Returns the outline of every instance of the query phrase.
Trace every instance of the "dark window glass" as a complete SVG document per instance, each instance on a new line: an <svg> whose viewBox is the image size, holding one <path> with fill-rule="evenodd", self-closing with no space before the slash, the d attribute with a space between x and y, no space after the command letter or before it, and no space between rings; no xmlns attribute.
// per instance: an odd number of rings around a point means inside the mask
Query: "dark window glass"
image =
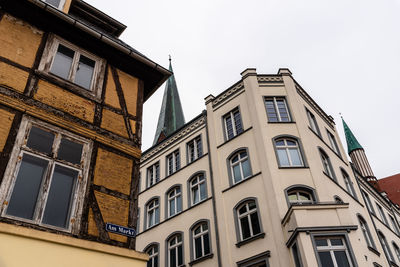
<svg viewBox="0 0 400 267"><path fill-rule="evenodd" d="M26 154L24 154L12 194L9 203L7 210L7 214L10 215L28 219L33 219L35 208L41 185L45 175L48 163L48 161Z"/></svg>
<svg viewBox="0 0 400 267"><path fill-rule="evenodd" d="M205 255L209 254L210 252L209 237L208 233L204 235L204 251Z"/></svg>
<svg viewBox="0 0 400 267"><path fill-rule="evenodd" d="M90 89L92 79L94 71L95 63L95 61L86 57L82 55L81 54L79 61L75 77L75 83L87 89Z"/></svg>
<svg viewBox="0 0 400 267"><path fill-rule="evenodd" d="M195 257L198 258L202 256L202 248L201 237L199 237L195 239Z"/></svg>
<svg viewBox="0 0 400 267"><path fill-rule="evenodd" d="M319 239L315 240L317 246L327 246L328 244L326 239Z"/></svg>
<svg viewBox="0 0 400 267"><path fill-rule="evenodd" d="M249 238L251 235L250 231L250 227L249 222L247 217L245 217L240 220L242 232L242 238L243 240Z"/></svg>
<svg viewBox="0 0 400 267"><path fill-rule="evenodd" d="M81 160L83 145L69 140L65 138L62 138L60 146L58 153L58 159L65 160L74 164L80 164Z"/></svg>
<svg viewBox="0 0 400 267"><path fill-rule="evenodd" d="M266 107L267 111L267 115L270 122L277 122L278 120L277 111L276 113L275 106L273 100L274 99L267 99L265 102Z"/></svg>
<svg viewBox="0 0 400 267"><path fill-rule="evenodd" d="M301 267L300 255L299 254L298 248L296 242L292 247L292 251L294 259L295 267Z"/></svg>
<svg viewBox="0 0 400 267"><path fill-rule="evenodd" d="M227 134L228 139L232 139L230 138L234 137L234 133L233 130L231 117L230 116L226 118L226 122Z"/></svg>
<svg viewBox="0 0 400 267"><path fill-rule="evenodd" d="M73 59L75 52L72 50L60 44L58 47L58 49L51 68L51 73L52 73L60 77L65 79L69 79L71 67L73 60Z"/></svg>
<svg viewBox="0 0 400 267"><path fill-rule="evenodd" d="M347 256L345 251L336 251L334 252L336 260L338 267L350 267L347 257Z"/></svg>
<svg viewBox="0 0 400 267"><path fill-rule="evenodd" d="M178 266L182 265L183 263L183 253L182 246L181 244L178 248Z"/></svg>
<svg viewBox="0 0 400 267"><path fill-rule="evenodd" d="M253 235L259 234L261 232L259 223L258 214L256 211L254 214L253 212L250 216L253 229Z"/></svg>
<svg viewBox="0 0 400 267"><path fill-rule="evenodd" d="M45 2L57 8L59 7L60 3L61 0L45 0Z"/></svg>
<svg viewBox="0 0 400 267"><path fill-rule="evenodd" d="M177 266L176 263L176 251L175 249L171 249L170 252L170 267L174 267Z"/></svg>
<svg viewBox="0 0 400 267"><path fill-rule="evenodd" d="M323 267L334 267L334 265L331 257L330 252L326 251L328 252L318 252L318 254L320 258L321 263Z"/></svg>
<svg viewBox="0 0 400 267"><path fill-rule="evenodd" d="M29 136L27 143L27 147L31 148L38 151L48 154L52 153L52 147L54 139L54 134L36 127L32 127L30 131Z"/></svg>
<svg viewBox="0 0 400 267"><path fill-rule="evenodd" d="M54 171L52 179L49 193L46 206L44 213L43 219L43 223L65 228L68 226L68 222L71 200L72 193L74 188L74 185L78 175L78 171L56 165Z"/></svg>

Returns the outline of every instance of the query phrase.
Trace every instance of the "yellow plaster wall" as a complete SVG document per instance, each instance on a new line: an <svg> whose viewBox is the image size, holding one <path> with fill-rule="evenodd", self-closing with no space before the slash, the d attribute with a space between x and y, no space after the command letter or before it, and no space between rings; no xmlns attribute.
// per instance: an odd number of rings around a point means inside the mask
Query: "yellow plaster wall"
<svg viewBox="0 0 400 267"><path fill-rule="evenodd" d="M89 209L88 224L88 234L95 236L99 236L99 234L97 226L94 220L94 215L92 209Z"/></svg>
<svg viewBox="0 0 400 267"><path fill-rule="evenodd" d="M127 107L128 113L135 116L136 115L138 88L138 80L137 78L126 73L120 70L117 70L122 89L126 103Z"/></svg>
<svg viewBox="0 0 400 267"><path fill-rule="evenodd" d="M60 88L43 80L39 80L37 93L34 96L34 98L50 106L54 107L86 121L93 122L94 116L95 104L92 102Z"/></svg>
<svg viewBox="0 0 400 267"><path fill-rule="evenodd" d="M117 94L115 82L113 78L112 73L110 69L110 67L108 67L108 72L105 93L105 103L115 108L120 109L121 109L120 102L119 104L119 99Z"/></svg>
<svg viewBox="0 0 400 267"><path fill-rule="evenodd" d="M101 127L105 129L115 133L126 138L128 138L128 134L123 116L116 113L112 111L105 109L103 109L102 116Z"/></svg>
<svg viewBox="0 0 400 267"><path fill-rule="evenodd" d="M24 66L28 67L32 67L35 59L36 53L40 44L43 33L37 29L22 21L18 19L12 17L6 14L0 22L0 44L1 42L0 56L7 58Z"/></svg>
<svg viewBox="0 0 400 267"><path fill-rule="evenodd" d="M21 93L23 93L25 88L29 73L25 71L8 64L1 62L0 63L0 85L4 85L10 87L15 90Z"/></svg>
<svg viewBox="0 0 400 267"><path fill-rule="evenodd" d="M136 133L136 121L132 120L130 120L130 122L133 135L134 134Z"/></svg>
<svg viewBox="0 0 400 267"><path fill-rule="evenodd" d="M15 114L0 108L0 152L4 150L3 149L6 143L9 133Z"/></svg>
<svg viewBox="0 0 400 267"><path fill-rule="evenodd" d="M108 151L99 148L98 150L95 169L94 176L94 184L106 187L106 188L120 192L129 195L130 191L131 177L133 165L133 161L130 159Z"/></svg>
<svg viewBox="0 0 400 267"><path fill-rule="evenodd" d="M96 191L95 192L96 200L97 200L103 219L105 223L111 223L123 226L127 226L128 222L129 206L129 201L125 200L115 197ZM128 237L110 233L109 232L110 238L122 242L126 242Z"/></svg>

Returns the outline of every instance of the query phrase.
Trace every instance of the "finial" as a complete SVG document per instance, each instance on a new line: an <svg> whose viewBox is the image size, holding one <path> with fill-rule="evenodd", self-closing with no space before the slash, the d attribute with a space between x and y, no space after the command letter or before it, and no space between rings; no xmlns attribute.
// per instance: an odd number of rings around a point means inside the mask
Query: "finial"
<svg viewBox="0 0 400 267"><path fill-rule="evenodd" d="M171 55L169 55L169 60L171 63Z"/></svg>
<svg viewBox="0 0 400 267"><path fill-rule="evenodd" d="M340 111L339 114L342 119L343 119L342 113Z"/></svg>

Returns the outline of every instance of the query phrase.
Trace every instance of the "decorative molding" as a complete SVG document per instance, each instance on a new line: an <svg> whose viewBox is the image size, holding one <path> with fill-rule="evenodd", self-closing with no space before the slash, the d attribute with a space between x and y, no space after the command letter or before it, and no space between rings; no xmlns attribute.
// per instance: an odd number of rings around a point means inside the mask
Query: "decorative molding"
<svg viewBox="0 0 400 267"><path fill-rule="evenodd" d="M282 76L268 76L260 75L258 76L257 77L257 81L260 83L269 83L274 82L274 83L278 82L279 83L283 83L283 79Z"/></svg>
<svg viewBox="0 0 400 267"><path fill-rule="evenodd" d="M224 92L217 97L216 98L212 103L213 107L217 106L218 105L223 102L236 93L240 91L242 90L240 89L244 89L244 85L242 81L240 81L240 82L236 84L229 88Z"/></svg>

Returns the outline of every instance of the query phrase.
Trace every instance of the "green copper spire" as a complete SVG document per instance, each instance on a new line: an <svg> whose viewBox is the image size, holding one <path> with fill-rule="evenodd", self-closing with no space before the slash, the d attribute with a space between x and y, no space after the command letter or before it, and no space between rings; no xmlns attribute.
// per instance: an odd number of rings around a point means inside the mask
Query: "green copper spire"
<svg viewBox="0 0 400 267"><path fill-rule="evenodd" d="M173 73L169 78L166 83L162 104L160 112L156 131L154 139L153 144L154 145L160 142L185 124L185 121L183 112L176 83L175 78ZM169 71L173 72L171 61L171 56L169 59Z"/></svg>
<svg viewBox="0 0 400 267"><path fill-rule="evenodd" d="M346 138L347 145L348 149L348 154L357 149L362 149L362 147L357 140L353 134L348 126L342 118L343 125Z"/></svg>

